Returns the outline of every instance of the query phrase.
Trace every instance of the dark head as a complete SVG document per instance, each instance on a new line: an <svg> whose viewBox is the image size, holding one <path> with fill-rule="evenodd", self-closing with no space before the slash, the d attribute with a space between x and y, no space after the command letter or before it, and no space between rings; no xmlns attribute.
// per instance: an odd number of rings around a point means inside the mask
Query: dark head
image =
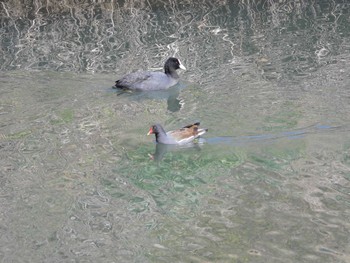
<svg viewBox="0 0 350 263"><path fill-rule="evenodd" d="M160 124L153 124L155 125L151 126L149 131L147 135L155 134L156 140L158 142L165 138L166 138L166 133L163 128Z"/></svg>
<svg viewBox="0 0 350 263"><path fill-rule="evenodd" d="M179 59L172 57L171 57L165 62L164 69L166 74L170 74L170 75L174 74L177 69L181 69L186 70L186 69L181 63Z"/></svg>
<svg viewBox="0 0 350 263"><path fill-rule="evenodd" d="M148 133L146 134L149 135L154 134L158 134L159 132L159 127L158 129L159 125L160 124L156 124L152 126L151 126Z"/></svg>
<svg viewBox="0 0 350 263"><path fill-rule="evenodd" d="M151 126L149 131L147 135L155 134L157 138L158 133L159 134L166 134L165 130L163 128L160 124L155 124Z"/></svg>

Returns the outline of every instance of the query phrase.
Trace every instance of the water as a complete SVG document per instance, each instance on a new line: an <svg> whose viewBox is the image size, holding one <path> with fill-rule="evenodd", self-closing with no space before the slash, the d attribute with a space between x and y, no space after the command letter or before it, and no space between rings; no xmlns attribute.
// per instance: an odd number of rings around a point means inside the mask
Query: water
<svg viewBox="0 0 350 263"><path fill-rule="evenodd" d="M281 1L277 3L258 1L231 3L224 1L178 2L148 1L124 1L97 3L88 1L78 4L72 2L22 1L1 2L0 111L0 219L0 258L2 262L349 262L350 173L349 32L349 4L345 1L324 1L317 3L301 1ZM179 57L188 70L180 72L181 83L171 90L151 93L120 93L110 88L117 78L128 72L139 69L160 69L168 56ZM209 130L200 143L191 147L162 147L154 145L154 138L145 136L151 124L160 122L169 130L197 121Z"/></svg>

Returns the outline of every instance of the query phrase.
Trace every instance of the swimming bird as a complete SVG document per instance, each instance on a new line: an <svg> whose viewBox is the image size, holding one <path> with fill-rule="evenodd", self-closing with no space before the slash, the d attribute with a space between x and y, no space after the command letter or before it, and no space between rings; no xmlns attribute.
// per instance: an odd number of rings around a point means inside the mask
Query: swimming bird
<svg viewBox="0 0 350 263"><path fill-rule="evenodd" d="M197 123L191 124L177 130L170 131L166 132L160 124L156 124L152 126L151 127L147 135L154 134L155 134L156 140L157 143L166 144L176 144L181 145L186 144L191 142L208 131L208 129L203 129L199 128L200 123L198 121Z"/></svg>
<svg viewBox="0 0 350 263"><path fill-rule="evenodd" d="M167 89L177 84L179 80L179 77L176 71L177 69L181 69L186 70L186 69L181 63L179 59L173 57L169 57L165 63L164 68L164 72L139 71L128 74L116 81L115 88L119 88L127 90L149 91L154 90L162 90Z"/></svg>

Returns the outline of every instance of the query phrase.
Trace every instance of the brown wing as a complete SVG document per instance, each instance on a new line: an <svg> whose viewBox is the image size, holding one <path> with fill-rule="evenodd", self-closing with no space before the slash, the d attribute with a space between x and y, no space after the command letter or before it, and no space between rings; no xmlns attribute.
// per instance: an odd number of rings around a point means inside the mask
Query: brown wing
<svg viewBox="0 0 350 263"><path fill-rule="evenodd" d="M199 123L195 123L195 124L188 125L180 129L172 131L169 131L168 134L178 141L186 139L194 138L196 137L198 133L198 129Z"/></svg>
<svg viewBox="0 0 350 263"><path fill-rule="evenodd" d="M196 122L196 123L185 126L182 128L191 128L193 126L197 126L197 128L200 124L200 122Z"/></svg>

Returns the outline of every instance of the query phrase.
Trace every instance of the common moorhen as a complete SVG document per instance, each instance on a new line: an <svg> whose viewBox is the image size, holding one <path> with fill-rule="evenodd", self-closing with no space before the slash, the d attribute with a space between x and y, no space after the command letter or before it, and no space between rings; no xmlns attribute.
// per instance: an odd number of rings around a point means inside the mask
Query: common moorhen
<svg viewBox="0 0 350 263"><path fill-rule="evenodd" d="M155 134L156 140L157 143L166 144L177 144L181 145L186 144L191 142L208 131L208 129L200 129L199 127L200 123L198 121L197 123L191 124L177 130L170 131L166 132L160 124L156 124L151 127L147 135L154 134Z"/></svg>

